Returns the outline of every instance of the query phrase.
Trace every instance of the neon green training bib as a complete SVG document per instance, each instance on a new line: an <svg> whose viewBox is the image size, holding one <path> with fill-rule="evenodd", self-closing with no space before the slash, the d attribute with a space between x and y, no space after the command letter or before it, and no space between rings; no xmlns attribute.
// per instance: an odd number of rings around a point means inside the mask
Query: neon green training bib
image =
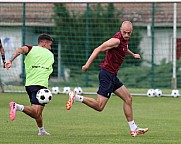
<svg viewBox="0 0 181 144"><path fill-rule="evenodd" d="M48 80L50 75L53 71L53 70L52 66L54 62L54 58L53 53L49 50L48 49L37 46L33 46L29 53L27 55L24 61L25 65L26 77L26 82L25 86L36 85L38 85L43 86L48 88Z"/></svg>

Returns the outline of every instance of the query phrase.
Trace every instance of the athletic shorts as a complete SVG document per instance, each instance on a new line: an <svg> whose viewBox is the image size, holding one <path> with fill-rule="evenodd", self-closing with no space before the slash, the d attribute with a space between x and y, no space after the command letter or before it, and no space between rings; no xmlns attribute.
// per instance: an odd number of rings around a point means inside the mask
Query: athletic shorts
<svg viewBox="0 0 181 144"><path fill-rule="evenodd" d="M117 75L111 73L103 69L101 69L99 75L99 88L97 92L97 94L101 95L105 97L110 98L111 94L116 90L122 86L123 84L117 77Z"/></svg>
<svg viewBox="0 0 181 144"><path fill-rule="evenodd" d="M41 104L39 103L37 98L36 97L37 92L41 89L46 88L46 87L41 86L37 85L33 85L31 86L25 86L25 88L27 92L27 93L29 96L30 103L33 104L38 105L45 106L45 104Z"/></svg>

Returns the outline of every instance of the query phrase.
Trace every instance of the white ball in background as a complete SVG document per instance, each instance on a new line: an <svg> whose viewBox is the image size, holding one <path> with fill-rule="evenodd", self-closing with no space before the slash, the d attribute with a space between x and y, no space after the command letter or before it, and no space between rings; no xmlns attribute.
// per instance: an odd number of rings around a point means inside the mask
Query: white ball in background
<svg viewBox="0 0 181 144"><path fill-rule="evenodd" d="M74 90L75 93L76 91L76 94L82 94L83 92L82 88L80 87L75 87Z"/></svg>
<svg viewBox="0 0 181 144"><path fill-rule="evenodd" d="M158 89L155 89L155 96L159 97L162 96L162 90Z"/></svg>
<svg viewBox="0 0 181 144"><path fill-rule="evenodd" d="M70 87L64 87L63 92L63 93L67 94L71 91Z"/></svg>
<svg viewBox="0 0 181 144"><path fill-rule="evenodd" d="M171 96L175 97L175 98L179 96L180 95L179 90L172 90Z"/></svg>
<svg viewBox="0 0 181 144"><path fill-rule="evenodd" d="M147 92L147 96L150 97L154 97L155 95L155 90L153 89L149 89Z"/></svg>
<svg viewBox="0 0 181 144"><path fill-rule="evenodd" d="M60 91L59 87L52 87L52 94L59 94L60 92Z"/></svg>

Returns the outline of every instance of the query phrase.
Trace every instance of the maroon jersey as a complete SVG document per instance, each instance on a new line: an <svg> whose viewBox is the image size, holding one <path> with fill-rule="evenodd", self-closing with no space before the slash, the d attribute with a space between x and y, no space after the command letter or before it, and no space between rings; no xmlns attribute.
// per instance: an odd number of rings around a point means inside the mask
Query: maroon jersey
<svg viewBox="0 0 181 144"><path fill-rule="evenodd" d="M104 60L100 65L100 67L104 69L113 74L117 74L120 67L123 62L125 57L126 57L126 52L127 54L129 40L124 40L121 34L121 32L117 32L113 37L114 38L116 38L120 40L120 42L119 46L111 49L107 50L105 59Z"/></svg>
<svg viewBox="0 0 181 144"><path fill-rule="evenodd" d="M28 52L24 55L27 55L29 53L33 46L26 45L24 45L28 47Z"/></svg>

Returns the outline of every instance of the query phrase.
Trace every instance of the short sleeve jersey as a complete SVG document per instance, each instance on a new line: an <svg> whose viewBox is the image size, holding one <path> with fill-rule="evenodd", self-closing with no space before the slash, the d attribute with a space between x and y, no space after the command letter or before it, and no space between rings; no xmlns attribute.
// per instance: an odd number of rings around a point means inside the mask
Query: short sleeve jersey
<svg viewBox="0 0 181 144"><path fill-rule="evenodd" d="M48 80L50 75L53 71L53 70L52 66L54 62L54 58L53 53L49 50L48 49L37 46L33 46L32 49L29 45L28 47L30 50L26 56L24 61L25 65L26 75L26 82L25 86L36 85L45 86L43 87L48 87Z"/></svg>
<svg viewBox="0 0 181 144"><path fill-rule="evenodd" d="M104 69L113 74L117 74L120 67L123 62L125 57L126 57L126 52L127 54L129 40L124 40L121 34L121 32L117 32L113 37L114 38L116 38L120 40L120 42L119 46L111 49L107 50L106 55L104 60L100 65L101 68Z"/></svg>

